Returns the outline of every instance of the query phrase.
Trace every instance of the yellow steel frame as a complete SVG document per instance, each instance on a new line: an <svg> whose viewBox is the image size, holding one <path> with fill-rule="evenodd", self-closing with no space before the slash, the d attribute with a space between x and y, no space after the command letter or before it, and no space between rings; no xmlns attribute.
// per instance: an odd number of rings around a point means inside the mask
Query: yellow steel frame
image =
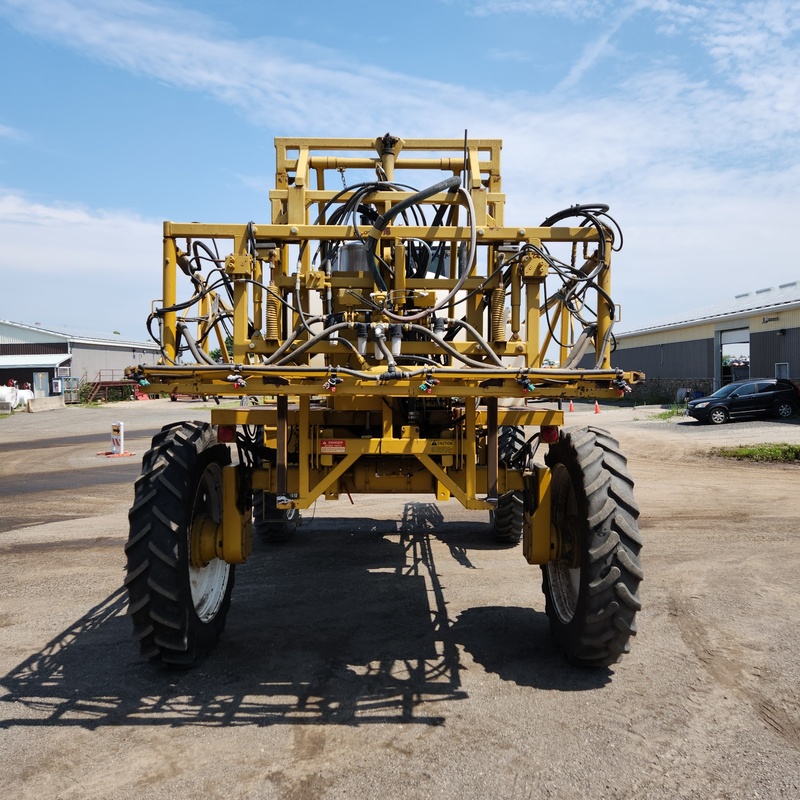
<svg viewBox="0 0 800 800"><path fill-rule="evenodd" d="M259 397L259 406L214 409L212 423L224 426L261 425L277 459L253 469L252 487L278 494L278 507L307 507L319 497L359 491L429 491L442 500L452 496L469 508L493 508L499 493L524 488L520 469L500 468L497 458L497 428L504 425L561 426L562 413L528 406L529 399L619 396L620 387L643 379L639 373L623 373L611 367L611 246L599 257L599 240L613 232L592 227L506 225L500 166L500 139L401 139L387 135L376 139L276 138L276 186L270 193L271 220L254 224L164 223L161 363L130 371L161 391L198 395ZM545 297L544 287L551 270L547 247L572 242L573 262L583 250L583 265L574 264L576 277L591 276L597 288L593 369L545 368L545 355L558 337L561 364L566 364L574 343L576 304L568 305L566 292ZM331 221L333 210L355 199L357 186L335 189L334 182L362 169L376 172L381 179L361 202L383 216L405 200L441 213L432 225L417 217L357 228L354 218ZM376 255L375 268L344 272L316 263L311 252L318 243L370 243ZM364 353L356 344L359 327L368 324L378 348L378 326L401 325L403 356L417 364L387 373L386 352ZM430 361L445 346L404 320L407 307L424 328L435 311L451 321L463 314L465 335L446 341L451 366ZM229 248L216 265L228 283L226 291L194 278L192 243L213 241ZM406 425L397 416L400 401L448 410L453 424L423 438L411 419ZM407 276L408 243L421 241L429 252L443 244L451 263L442 275ZM459 192L442 190L423 198L392 181L410 172L464 176ZM314 336L306 321L313 300L337 319L339 341ZM225 342L224 320L232 321L233 354L222 364L207 363L209 347ZM459 248L471 248L477 256L465 277L457 274ZM192 276L194 296L181 302L178 275ZM437 293L450 293L459 288L459 309L455 297L438 309ZM368 433L356 436L354 426L366 418ZM190 357L180 341L197 340ZM542 336L539 320L546 317L550 324ZM516 404L512 409L497 405L499 398ZM507 295L509 326L502 318ZM547 484L546 470L537 480Z"/></svg>

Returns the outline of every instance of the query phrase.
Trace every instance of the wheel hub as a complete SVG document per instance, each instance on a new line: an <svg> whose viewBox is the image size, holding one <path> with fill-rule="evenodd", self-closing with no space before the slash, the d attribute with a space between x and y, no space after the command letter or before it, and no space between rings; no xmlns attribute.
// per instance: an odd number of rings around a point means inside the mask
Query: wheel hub
<svg viewBox="0 0 800 800"><path fill-rule="evenodd" d="M187 532L190 555L190 562L188 566L190 590L196 614L203 622L213 619L220 607L226 591L230 568L226 562L216 557L218 536L221 527L222 509L222 471L218 464L212 462L205 469L197 485L189 528Z"/></svg>

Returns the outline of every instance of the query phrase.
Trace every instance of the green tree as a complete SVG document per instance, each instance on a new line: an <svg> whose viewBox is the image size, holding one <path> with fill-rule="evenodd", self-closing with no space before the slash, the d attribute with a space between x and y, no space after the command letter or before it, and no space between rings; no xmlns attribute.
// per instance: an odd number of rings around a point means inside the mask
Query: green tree
<svg viewBox="0 0 800 800"><path fill-rule="evenodd" d="M231 358L233 354L233 340L232 336L228 335L225 340L225 344L228 355L228 358ZM209 353L210 357L216 361L222 361L222 352L220 348L213 349Z"/></svg>

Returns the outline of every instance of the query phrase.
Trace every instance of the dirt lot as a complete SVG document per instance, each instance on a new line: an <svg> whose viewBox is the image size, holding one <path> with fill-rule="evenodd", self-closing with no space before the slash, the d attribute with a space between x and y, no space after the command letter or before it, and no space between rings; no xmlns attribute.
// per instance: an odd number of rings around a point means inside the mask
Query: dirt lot
<svg viewBox="0 0 800 800"><path fill-rule="evenodd" d="M154 430L174 419L208 419L200 404L156 402L68 410L0 419L0 795L5 798L171 798L182 796L257 798L676 798L800 798L800 467L731 463L707 456L710 446L765 441L800 442L800 420L743 422L712 428L688 420L656 421L646 411L581 409L568 415L570 425L599 424L616 434L628 455L643 518L645 582L638 634L631 654L612 670L586 671L568 667L550 643L538 570L527 566L518 550L489 545L483 516L420 499L372 497L318 504L291 545L258 548L239 572L223 644L201 669L186 673L167 672L142 661L130 637L122 587L126 515L140 459ZM108 446L112 420L125 421L127 447L139 457L110 460L95 454Z"/></svg>

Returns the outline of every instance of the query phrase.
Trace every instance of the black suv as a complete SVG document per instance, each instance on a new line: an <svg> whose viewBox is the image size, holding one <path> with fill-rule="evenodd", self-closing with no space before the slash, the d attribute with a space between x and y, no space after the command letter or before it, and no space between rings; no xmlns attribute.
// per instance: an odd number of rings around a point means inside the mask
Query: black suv
<svg viewBox="0 0 800 800"><path fill-rule="evenodd" d="M687 414L700 421L720 424L725 422L730 418L773 414L785 419L793 415L800 407L800 388L791 381L784 379L767 378L738 381L726 385L709 396L691 400L687 406Z"/></svg>

